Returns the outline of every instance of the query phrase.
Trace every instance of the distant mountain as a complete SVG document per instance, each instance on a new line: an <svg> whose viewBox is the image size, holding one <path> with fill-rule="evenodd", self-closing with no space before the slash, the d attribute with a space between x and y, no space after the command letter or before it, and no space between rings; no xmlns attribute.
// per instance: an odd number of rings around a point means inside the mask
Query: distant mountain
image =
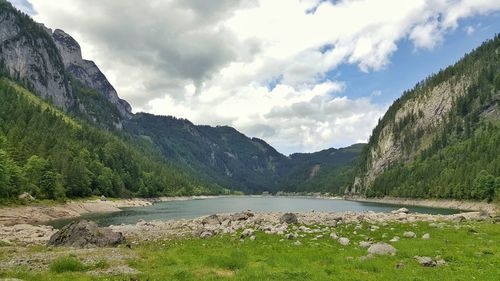
<svg viewBox="0 0 500 281"><path fill-rule="evenodd" d="M285 191L322 191L337 192L338 188L331 188L327 185L323 186L320 179L326 178L327 174L332 172L336 174L342 171L336 169L349 165L360 153L363 145L359 144L343 149L330 149L315 153L307 154L294 154L289 157L282 155L264 141L256 138L249 138L233 128L225 126L216 127L204 126L196 126L187 120L141 113L126 122L124 127L127 132L149 139L159 147L164 156L190 171L202 179L249 193ZM347 182L342 182L345 188Z"/></svg>
<svg viewBox="0 0 500 281"><path fill-rule="evenodd" d="M223 193L222 187L253 193L283 190L318 190L339 192L339 183L346 184L343 167L348 165L360 153L357 147L337 150L332 149L312 154L295 154L290 157L282 155L264 141L256 138L249 138L231 127L197 126L186 120L143 113L133 114L130 105L119 97L115 90L94 62L82 59L80 46L71 36L58 29L53 31L35 22L28 16L18 11L7 1L0 0L0 75L7 85L23 86L44 100L34 102L43 106L33 107L29 100L35 100L32 95L25 95L29 101L22 100L15 106L26 107L26 112L19 108L11 114L27 114L25 124L7 114L2 115L2 122L13 125L0 131L6 140L5 152L15 147L14 153L6 153L5 157L22 170L31 156L38 156L50 162L50 167L66 181L70 178L62 167L84 154L78 163L86 165L91 184L82 184L83 193L72 193L66 185L67 195L80 196L91 194L105 194L117 196L140 196L166 194ZM24 132L14 126L24 126L31 128L37 122L30 116L43 109L47 109L51 112L59 112L57 124L67 119L84 130L75 136L71 128L53 127L46 124L42 128L51 133L49 140L58 139L55 147L38 138L39 130ZM122 180L120 192L104 192L99 187L105 168L109 168L114 176ZM27 143L39 143L57 150L65 157L53 156L52 152L41 149L32 149L14 141L12 130ZM115 143L122 148L113 150L109 156L118 162L107 163L100 151L108 142ZM19 91L6 90L9 103L17 101L13 96L21 96ZM342 180L332 186L323 184L326 179L334 179L336 175L341 175ZM144 163L144 158L151 158L154 169ZM2 113L10 112L7 106ZM92 136L100 136L98 142ZM62 185L69 184L63 180ZM50 117L42 115L42 119Z"/></svg>
<svg viewBox="0 0 500 281"><path fill-rule="evenodd" d="M359 156L366 144L355 144L348 147L338 149L332 148L312 153L297 153L290 155L289 162L284 164L288 166L287 170L284 174L281 186L284 191L295 192L323 192L332 193L340 195L344 194L346 189L353 183L353 174L355 161Z"/></svg>
<svg viewBox="0 0 500 281"><path fill-rule="evenodd" d="M136 115L130 120L125 123L125 130L135 135L143 136L149 139L158 146L165 157L190 171L204 180L216 182L221 185L251 193L275 188L278 184L280 179L279 169L282 162L288 159L262 140L248 138L233 128L225 126L221 127L197 126L186 120L142 113Z"/></svg>
<svg viewBox="0 0 500 281"><path fill-rule="evenodd" d="M371 196L431 197L465 199L484 199L493 200L495 196L500 200L500 38L498 34L494 39L488 41L453 65L417 84L414 89L406 92L397 100L391 106L375 128L360 161L358 176L351 192Z"/></svg>

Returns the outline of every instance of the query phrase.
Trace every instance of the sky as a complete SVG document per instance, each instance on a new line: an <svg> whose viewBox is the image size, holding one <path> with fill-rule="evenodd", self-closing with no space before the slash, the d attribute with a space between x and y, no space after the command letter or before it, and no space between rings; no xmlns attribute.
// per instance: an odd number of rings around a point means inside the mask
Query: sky
<svg viewBox="0 0 500 281"><path fill-rule="evenodd" d="M48 27L62 29L74 37L81 45L84 58L95 61L122 97L131 103L133 110L188 119L196 124L232 126L250 137L262 138L282 153L311 152L332 147L342 147L367 140L378 120L393 101L424 78L455 62L500 30L500 0L216 0L153 0L147 1L125 0L10 0L14 5Z"/></svg>

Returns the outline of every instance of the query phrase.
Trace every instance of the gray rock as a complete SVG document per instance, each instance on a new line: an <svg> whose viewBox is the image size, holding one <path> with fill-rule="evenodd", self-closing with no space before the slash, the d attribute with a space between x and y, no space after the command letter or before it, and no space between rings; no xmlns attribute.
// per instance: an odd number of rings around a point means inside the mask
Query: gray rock
<svg viewBox="0 0 500 281"><path fill-rule="evenodd" d="M436 264L432 259L432 258L425 256L414 256L414 259L416 259L418 263L425 267L431 267L436 266Z"/></svg>
<svg viewBox="0 0 500 281"><path fill-rule="evenodd" d="M457 222L461 222L466 220L466 218L462 215L457 215L453 217L453 221Z"/></svg>
<svg viewBox="0 0 500 281"><path fill-rule="evenodd" d="M330 238L337 240L338 239L338 235L334 232L333 231L330 235Z"/></svg>
<svg viewBox="0 0 500 281"><path fill-rule="evenodd" d="M430 234L429 233L425 233L422 237L422 239L426 240L430 239Z"/></svg>
<svg viewBox="0 0 500 281"><path fill-rule="evenodd" d="M32 201L36 199L28 193L26 192L23 193L18 196L18 199L25 201Z"/></svg>
<svg viewBox="0 0 500 281"><path fill-rule="evenodd" d="M117 108L121 115L121 117L128 118L132 116L131 111L131 107L126 101L119 98L116 91L104 75L93 61L85 60L82 57L80 46L76 40L60 29L56 29L52 34L52 37L55 44L61 55L64 66L69 73L80 82L86 86L97 91L98 93L102 95Z"/></svg>
<svg viewBox="0 0 500 281"><path fill-rule="evenodd" d="M340 237L338 240L338 241L341 245L345 246L349 245L350 241L348 238L344 237Z"/></svg>
<svg viewBox="0 0 500 281"><path fill-rule="evenodd" d="M303 244L301 242L297 240L297 242L296 240L293 244L296 246L300 246Z"/></svg>
<svg viewBox="0 0 500 281"><path fill-rule="evenodd" d="M443 259L440 258L435 260L436 266L441 266L446 265L446 261Z"/></svg>
<svg viewBox="0 0 500 281"><path fill-rule="evenodd" d="M367 250L369 254L376 255L394 255L397 251L394 247L388 244L383 242L379 242L372 245Z"/></svg>
<svg viewBox="0 0 500 281"><path fill-rule="evenodd" d="M298 223L298 221L297 216L293 213L284 213L286 214L282 215L279 221L280 221L280 223L294 224Z"/></svg>
<svg viewBox="0 0 500 281"><path fill-rule="evenodd" d="M395 236L389 241L392 242L396 242L400 240L400 237L399 236Z"/></svg>
<svg viewBox="0 0 500 281"><path fill-rule="evenodd" d="M247 212L243 212L232 214L231 216L231 220L234 221L245 221L252 217L254 217L254 214L252 212L246 211Z"/></svg>
<svg viewBox="0 0 500 281"><path fill-rule="evenodd" d="M367 248L371 246L373 244L370 242L366 241L362 241L358 243L359 247L363 248Z"/></svg>
<svg viewBox="0 0 500 281"><path fill-rule="evenodd" d="M248 237L253 235L254 231L253 229L249 229L250 228L243 230L243 231L240 236L241 239Z"/></svg>
<svg viewBox="0 0 500 281"><path fill-rule="evenodd" d="M293 233L289 233L285 235L285 238L291 240L295 239L296 237L297 239L297 235Z"/></svg>
<svg viewBox="0 0 500 281"><path fill-rule="evenodd" d="M408 214L409 212L410 211L406 208L402 208L395 210L391 211L392 214Z"/></svg>
<svg viewBox="0 0 500 281"><path fill-rule="evenodd" d="M198 236L202 239L206 239L212 237L214 235L212 231L206 230L205 230Z"/></svg>
<svg viewBox="0 0 500 281"><path fill-rule="evenodd" d="M77 222L73 222L65 226L50 237L48 245L59 246L65 246L82 248L89 247L97 247L116 246L124 242L125 239L121 232L114 232L108 228L99 228L96 223L86 220L82 220Z"/></svg>
<svg viewBox="0 0 500 281"><path fill-rule="evenodd" d="M413 232L411 231L407 231L403 233L403 237L408 238L415 238L416 236L417 235Z"/></svg>
<svg viewBox="0 0 500 281"><path fill-rule="evenodd" d="M221 220L217 214L213 214L213 215L208 216L202 219L202 224L205 225L219 225L221 224Z"/></svg>

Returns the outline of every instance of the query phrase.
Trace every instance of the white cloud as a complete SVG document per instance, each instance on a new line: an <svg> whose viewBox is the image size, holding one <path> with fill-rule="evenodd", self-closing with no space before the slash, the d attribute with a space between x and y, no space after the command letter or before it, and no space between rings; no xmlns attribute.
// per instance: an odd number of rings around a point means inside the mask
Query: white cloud
<svg viewBox="0 0 500 281"><path fill-rule="evenodd" d="M75 37L82 45L84 56L93 59L102 68L121 96L130 101L135 109L187 118L196 123L231 125L252 136L262 136L282 152L307 151L365 140L386 106L376 106L368 98L352 99L341 81L334 81L325 74L343 63L356 64L364 72L380 70L389 64L391 55L396 51L398 41L406 38L412 41L416 48L432 48L441 42L446 32L457 28L459 19L500 9L500 2L493 0L344 0L338 1L306 0L232 0L216 1L194 0L144 1L126 0L62 0L58 1L30 0L38 14L36 20L64 30Z"/></svg>
<svg viewBox="0 0 500 281"><path fill-rule="evenodd" d="M472 26L466 26L468 27L464 27L466 28L464 29L467 35L470 35L475 32L475 28Z"/></svg>

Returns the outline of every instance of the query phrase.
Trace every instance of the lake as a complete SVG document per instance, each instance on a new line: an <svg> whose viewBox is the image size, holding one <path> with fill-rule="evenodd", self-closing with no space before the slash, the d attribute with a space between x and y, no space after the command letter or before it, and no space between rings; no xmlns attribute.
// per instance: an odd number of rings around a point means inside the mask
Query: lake
<svg viewBox="0 0 500 281"><path fill-rule="evenodd" d="M351 211L356 212L364 211L387 212L397 209L403 206L377 203L358 202L343 200L302 197L247 196L230 196L226 197L219 197L207 199L161 202L145 207L124 208L123 211L114 213L103 213L87 214L81 217L95 221L101 226L117 225L122 224L135 224L138 220L142 219L146 221L157 220L188 219L204 216L217 213L231 213L249 210L256 212L306 212L310 211L337 212ZM461 212L457 210L422 207L405 206L412 212L432 214L453 214ZM57 228L61 227L74 219L51 221L49 224Z"/></svg>

